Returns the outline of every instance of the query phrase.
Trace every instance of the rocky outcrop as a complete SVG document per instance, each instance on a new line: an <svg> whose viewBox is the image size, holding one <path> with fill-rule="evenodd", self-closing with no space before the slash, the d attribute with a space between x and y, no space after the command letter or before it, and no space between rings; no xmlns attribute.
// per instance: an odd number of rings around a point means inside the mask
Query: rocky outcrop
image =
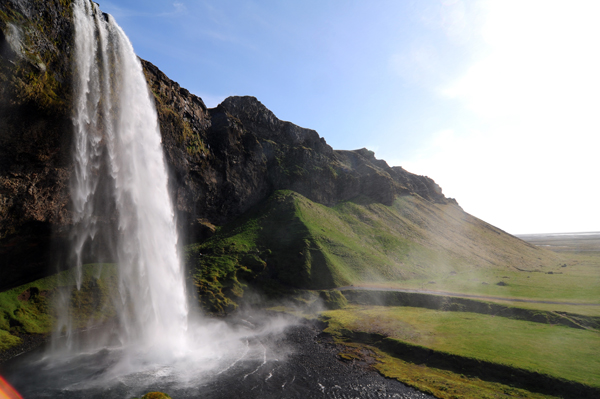
<svg viewBox="0 0 600 399"><path fill-rule="evenodd" d="M279 189L291 189L318 203L330 205L361 195L389 205L397 195L418 195L429 201L443 203L448 201L432 179L412 174L399 167L390 167L368 150L334 151L317 132L280 120L254 97L230 97L214 109L207 109L202 100L171 80L150 62L142 61L150 91L154 97L161 127L165 157L169 166L171 190L178 214L178 222L187 242L201 241L212 233L215 225L221 225L235 219ZM7 0L0 3L0 290L43 276L54 266L64 267L67 263L62 260L71 222L69 198L69 180L72 172L71 147L73 129L71 119L72 95L72 59L73 27L70 0Z"/></svg>
<svg viewBox="0 0 600 399"><path fill-rule="evenodd" d="M229 97L215 110L214 114L240 122L242 133L255 135L263 150L263 154L268 166L270 183L276 189L291 189L316 202L331 205L361 195L366 195L379 202L390 205L397 195L417 194L430 201L444 203L448 201L443 195L439 186L429 178L412 174L399 167L390 168L385 161L376 159L373 152L366 149L351 151L335 151L313 130L301 128L289 122L280 121L263 105L255 97Z"/></svg>

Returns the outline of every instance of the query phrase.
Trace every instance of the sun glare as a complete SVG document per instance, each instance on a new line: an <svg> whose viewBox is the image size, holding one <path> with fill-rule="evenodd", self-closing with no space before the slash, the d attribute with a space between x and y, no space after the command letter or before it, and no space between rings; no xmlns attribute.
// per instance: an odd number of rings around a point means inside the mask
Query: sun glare
<svg viewBox="0 0 600 399"><path fill-rule="evenodd" d="M589 179L597 169L597 150L600 146L600 120L597 116L600 105L600 56L596 50L600 36L600 25L595 20L600 11L600 2L592 1L490 1L486 3L485 21L480 34L485 44L478 61L467 68L462 76L441 91L444 97L458 101L472 116L471 128L452 126L436 134L413 161L405 163L407 167L434 177L446 193L457 198L467 211L512 233L566 231L594 228L600 220L588 210L596 208L588 199L599 197L600 191ZM572 200L575 191L581 204L560 221L555 211ZM526 217L517 216L526 212Z"/></svg>
<svg viewBox="0 0 600 399"><path fill-rule="evenodd" d="M5 379L0 376L0 399L24 399L19 394Z"/></svg>
<svg viewBox="0 0 600 399"><path fill-rule="evenodd" d="M532 1L504 2L490 2L482 35L489 48L490 54L471 67L461 79L445 91L447 95L465 100L470 108L484 117L498 117L515 116L520 119L543 118L570 120L574 114L582 115L598 106L599 100L597 93L600 88L599 68L600 58L596 50L600 33L600 26L593 20L600 10L600 2L570 2L567 8L564 2Z"/></svg>

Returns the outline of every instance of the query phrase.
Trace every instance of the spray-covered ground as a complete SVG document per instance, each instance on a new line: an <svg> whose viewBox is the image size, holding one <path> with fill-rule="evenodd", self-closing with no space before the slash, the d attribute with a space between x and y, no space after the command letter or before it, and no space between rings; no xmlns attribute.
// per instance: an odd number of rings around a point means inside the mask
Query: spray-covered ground
<svg viewBox="0 0 600 399"><path fill-rule="evenodd" d="M109 347L102 349L83 351L76 355L49 358L46 351L41 349L22 356L2 365L1 373L26 398L129 398L138 397L149 391L162 391L174 398L350 398L431 398L394 380L387 379L370 369L369 361L342 360L338 355L341 350L314 324L285 316L267 316L263 313L259 318L256 314L233 318L227 323L206 320L204 326L197 326L196 337L199 341L188 347L186 352L178 355L160 353L127 351Z"/></svg>

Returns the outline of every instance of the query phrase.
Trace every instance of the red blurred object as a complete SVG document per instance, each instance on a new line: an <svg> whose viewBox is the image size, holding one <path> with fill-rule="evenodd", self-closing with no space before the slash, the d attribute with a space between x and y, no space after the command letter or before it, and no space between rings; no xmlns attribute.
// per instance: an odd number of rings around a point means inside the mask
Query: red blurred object
<svg viewBox="0 0 600 399"><path fill-rule="evenodd" d="M3 378L0 375L0 399L23 399L21 395Z"/></svg>

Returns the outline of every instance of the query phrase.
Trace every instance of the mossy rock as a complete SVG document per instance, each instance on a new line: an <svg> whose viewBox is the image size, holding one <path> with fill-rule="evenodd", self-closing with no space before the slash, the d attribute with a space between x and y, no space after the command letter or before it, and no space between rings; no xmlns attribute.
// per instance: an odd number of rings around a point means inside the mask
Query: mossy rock
<svg viewBox="0 0 600 399"><path fill-rule="evenodd" d="M56 295L68 295L69 313L74 328L84 328L92 322L97 325L115 316L115 309L110 299L112 295L118 288L117 267L112 264L89 264L82 267L82 281L80 290L76 289L76 274L74 270L67 270L5 291L0 293L0 352L9 349L22 343L21 335L40 334L49 334L57 318Z"/></svg>
<svg viewBox="0 0 600 399"><path fill-rule="evenodd" d="M150 392L146 394L140 399L172 399L169 395L161 392Z"/></svg>
<svg viewBox="0 0 600 399"><path fill-rule="evenodd" d="M340 309L346 307L348 304L348 302L344 295L339 291L335 290L330 290L328 291L320 291L319 297L323 302L326 308L330 310Z"/></svg>
<svg viewBox="0 0 600 399"><path fill-rule="evenodd" d="M8 349L14 346L16 346L22 343L23 342L21 338L15 336L10 334L9 332L2 329L0 329L0 352Z"/></svg>

